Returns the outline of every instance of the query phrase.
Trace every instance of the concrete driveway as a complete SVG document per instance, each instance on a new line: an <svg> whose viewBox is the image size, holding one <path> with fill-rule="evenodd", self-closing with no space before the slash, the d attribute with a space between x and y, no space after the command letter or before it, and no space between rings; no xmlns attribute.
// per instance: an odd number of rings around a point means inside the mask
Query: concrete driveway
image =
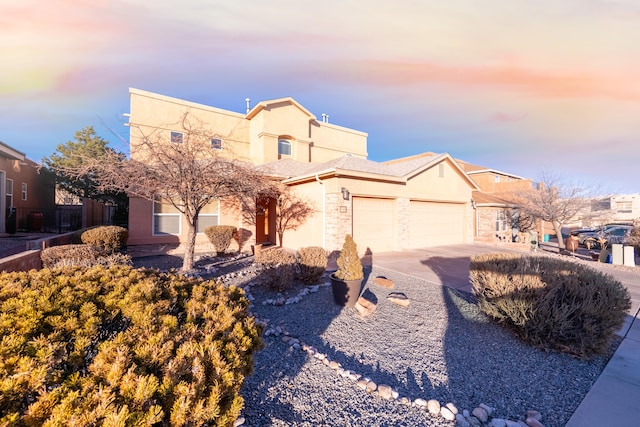
<svg viewBox="0 0 640 427"><path fill-rule="evenodd" d="M469 244L467 245L454 245L403 251L399 252L373 253L372 260L374 265L385 268L408 275L415 276L433 283L468 292L472 291L469 281L469 274L470 256L498 252L515 252L528 253L526 246L503 244L505 245ZM607 264L595 262L587 264L591 267L612 275L621 282L628 289L631 296L632 306L630 313L630 318L626 327L630 326L630 321L640 312L640 265L634 269L627 267L618 267ZM546 246L541 249L552 252L557 251L557 247Z"/></svg>

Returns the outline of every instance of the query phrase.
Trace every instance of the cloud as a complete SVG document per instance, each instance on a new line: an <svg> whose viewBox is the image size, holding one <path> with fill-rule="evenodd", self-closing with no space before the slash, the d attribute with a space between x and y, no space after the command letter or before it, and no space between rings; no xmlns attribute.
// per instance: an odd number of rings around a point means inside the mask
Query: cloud
<svg viewBox="0 0 640 427"><path fill-rule="evenodd" d="M489 116L489 122L502 123L517 122L526 119L527 114L512 114L501 112L497 112Z"/></svg>

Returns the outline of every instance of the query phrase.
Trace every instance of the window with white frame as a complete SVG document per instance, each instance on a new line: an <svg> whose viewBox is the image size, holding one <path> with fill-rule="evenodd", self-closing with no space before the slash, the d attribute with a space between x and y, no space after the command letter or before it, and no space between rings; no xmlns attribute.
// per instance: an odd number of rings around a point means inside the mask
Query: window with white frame
<svg viewBox="0 0 640 427"><path fill-rule="evenodd" d="M174 235L179 235L181 232L181 216L180 211L166 200L158 197L153 203L153 235L165 235L169 234Z"/></svg>
<svg viewBox="0 0 640 427"><path fill-rule="evenodd" d="M212 138L211 141L211 148L219 150L223 149L222 148L222 139L218 138Z"/></svg>
<svg viewBox="0 0 640 427"><path fill-rule="evenodd" d="M498 181L499 183L501 179L500 175L494 175L494 182L498 183Z"/></svg>
<svg viewBox="0 0 640 427"><path fill-rule="evenodd" d="M27 201L27 183L22 183L21 190L21 200L23 201Z"/></svg>
<svg viewBox="0 0 640 427"><path fill-rule="evenodd" d="M507 230L507 217L504 210L496 210L496 232L505 231Z"/></svg>
<svg viewBox="0 0 640 427"><path fill-rule="evenodd" d="M278 142L278 155L281 156L291 156L292 150L292 145L290 141L282 139L281 138Z"/></svg>
<svg viewBox="0 0 640 427"><path fill-rule="evenodd" d="M219 225L220 208L220 204L218 199L217 199L210 202L210 203L203 207L198 216L197 227L197 233L204 233L205 229L210 226Z"/></svg>
<svg viewBox="0 0 640 427"><path fill-rule="evenodd" d="M11 179L7 179L6 182L6 193L5 191L6 199L6 208L13 207L13 180Z"/></svg>
<svg viewBox="0 0 640 427"><path fill-rule="evenodd" d="M171 131L170 140L173 143L183 143L183 132Z"/></svg>

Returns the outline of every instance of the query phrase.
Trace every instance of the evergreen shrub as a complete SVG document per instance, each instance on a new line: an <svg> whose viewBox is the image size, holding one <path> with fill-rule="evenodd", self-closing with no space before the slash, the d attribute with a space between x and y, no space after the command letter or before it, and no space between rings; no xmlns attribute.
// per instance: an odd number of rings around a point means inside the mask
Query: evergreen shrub
<svg viewBox="0 0 640 427"><path fill-rule="evenodd" d="M261 328L249 314L248 303L241 289L183 276L121 266L104 267L98 266L91 268L72 268L0 274L0 425L32 426L41 425L112 425L131 426L135 425L230 426L237 418L243 405L240 389L244 378L252 370L254 353L259 348Z"/></svg>
<svg viewBox="0 0 640 427"><path fill-rule="evenodd" d="M316 247L304 247L299 249L298 254L298 277L304 284L315 284L319 282L327 267L327 255L324 248L315 246Z"/></svg>
<svg viewBox="0 0 640 427"><path fill-rule="evenodd" d="M261 277L262 283L276 291L281 292L291 288L295 277L296 261L295 253L287 249L278 247L274 248L264 249L254 258L254 262L261 267Z"/></svg>
<svg viewBox="0 0 640 427"><path fill-rule="evenodd" d="M214 247L216 251L218 256L222 256L229 246L232 240L237 234L237 228L233 226L225 225L216 225L214 226L210 226L205 228L205 233L207 237Z"/></svg>
<svg viewBox="0 0 640 427"><path fill-rule="evenodd" d="M363 267L357 251L357 246L351 235L345 235L345 240L343 247L337 260L338 269L334 274L335 277L341 280L362 280L364 277Z"/></svg>
<svg viewBox="0 0 640 427"><path fill-rule="evenodd" d="M123 248L126 244L128 237L128 229L118 226L101 226L85 230L81 235L81 243L93 245L102 249L109 253L113 253Z"/></svg>
<svg viewBox="0 0 640 427"><path fill-rule="evenodd" d="M543 256L526 256L515 254L492 254L471 257L470 276L474 294L477 296L481 310L494 319L507 326L528 343L540 348L565 352L581 358L603 353L609 348L615 332L620 329L631 306L630 295L621 283L611 276L575 262Z"/></svg>

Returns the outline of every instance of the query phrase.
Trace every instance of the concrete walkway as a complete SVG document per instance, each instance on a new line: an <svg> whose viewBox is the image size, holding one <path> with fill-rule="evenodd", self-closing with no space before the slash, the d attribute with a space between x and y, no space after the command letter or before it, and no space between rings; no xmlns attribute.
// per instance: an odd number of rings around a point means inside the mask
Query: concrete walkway
<svg viewBox="0 0 640 427"><path fill-rule="evenodd" d="M632 299L632 307L624 325L618 333L624 339L603 371L566 425L566 427L603 427L607 426L626 427L640 426L640 276L634 271L613 268L593 262L593 267L612 275L622 282L629 291ZM447 246L408 251L373 254L373 265L424 279L432 283L471 292L471 286L469 282L469 258L474 255L503 251L518 252L526 251L521 247L507 244L501 246L476 244Z"/></svg>

